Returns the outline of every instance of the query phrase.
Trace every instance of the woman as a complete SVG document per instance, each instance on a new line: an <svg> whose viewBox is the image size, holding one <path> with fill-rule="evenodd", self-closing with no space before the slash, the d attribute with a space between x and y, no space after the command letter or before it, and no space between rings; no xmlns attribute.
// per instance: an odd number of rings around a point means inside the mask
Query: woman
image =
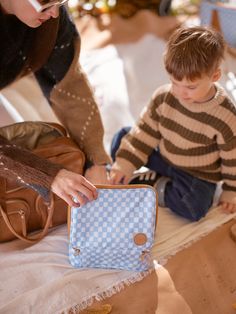
<svg viewBox="0 0 236 314"><path fill-rule="evenodd" d="M101 119L89 85L84 75L78 65L78 60L80 48L80 40L75 28L62 4L67 1L21 0L0 0L0 26L1 32L0 37L1 41L0 70L0 88L4 88L15 80L31 72L34 74L44 94L58 118L67 129L70 135L74 139L85 154L89 167L85 173L85 177L67 170L58 165L50 163L38 157L27 151L13 145L0 136L0 176L13 178L34 189L43 196L45 200L49 202L49 190L53 191L70 205L74 205L73 198L77 198L82 205L86 199L93 200L97 195L95 186L86 179L89 179L96 183L107 183L105 164L111 162L103 147L103 129Z"/></svg>

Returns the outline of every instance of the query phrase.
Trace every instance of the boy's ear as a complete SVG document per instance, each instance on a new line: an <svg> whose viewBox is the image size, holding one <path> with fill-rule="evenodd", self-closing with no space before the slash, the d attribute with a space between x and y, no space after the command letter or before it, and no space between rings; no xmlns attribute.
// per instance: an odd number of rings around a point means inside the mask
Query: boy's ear
<svg viewBox="0 0 236 314"><path fill-rule="evenodd" d="M221 76L221 69L219 68L217 68L214 72L212 76L212 81L215 82L219 80Z"/></svg>

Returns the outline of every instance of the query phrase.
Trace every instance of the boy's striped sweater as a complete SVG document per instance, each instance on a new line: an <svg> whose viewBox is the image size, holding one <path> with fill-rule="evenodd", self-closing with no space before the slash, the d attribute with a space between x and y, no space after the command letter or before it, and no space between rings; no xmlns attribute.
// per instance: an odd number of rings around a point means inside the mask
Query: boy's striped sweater
<svg viewBox="0 0 236 314"><path fill-rule="evenodd" d="M159 88L154 94L148 106L145 107L137 123L122 141L113 168L130 175L137 169L146 164L149 156L155 148L159 147L160 152L164 159L173 165L181 169L198 178L212 182L217 182L223 180L223 192L221 196L221 201L236 203L236 109L224 90L219 84L215 84L216 92L214 98L207 102L203 103L196 103L188 104L180 103L171 91L171 85L166 85Z"/></svg>

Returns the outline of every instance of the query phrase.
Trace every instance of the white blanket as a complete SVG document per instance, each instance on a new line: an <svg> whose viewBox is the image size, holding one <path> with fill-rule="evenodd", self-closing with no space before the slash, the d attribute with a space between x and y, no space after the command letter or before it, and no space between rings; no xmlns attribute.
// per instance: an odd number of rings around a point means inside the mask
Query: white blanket
<svg viewBox="0 0 236 314"><path fill-rule="evenodd" d="M64 312L67 313L70 309L78 311L88 306L94 299L100 300L120 291L125 286L142 279L146 274L141 274L133 272L110 270L98 270L94 269L86 270L82 270L74 269L70 266L68 258L68 235L66 226L60 226L52 231L50 234L39 243L30 247L18 240L4 244L0 244L0 314L10 314L15 313L19 314L36 313L52 314ZM184 219L177 216L165 208L160 208L156 236L156 242L153 249L153 257L157 259L160 263L165 263L169 257L219 226L236 216L236 214L228 215L224 214L217 208L210 211L208 215L199 222L191 223Z"/></svg>
<svg viewBox="0 0 236 314"><path fill-rule="evenodd" d="M158 225L156 235L156 241L152 250L153 256L160 264L165 265L169 258L174 255L181 250L189 246L194 242L205 236L218 227L227 222L233 218L236 218L236 213L230 215L223 213L220 207L213 207L204 218L197 222L191 222L191 223L187 220L178 216L172 212L167 208L160 208L159 210Z"/></svg>
<svg viewBox="0 0 236 314"><path fill-rule="evenodd" d="M95 299L99 300L109 296L121 290L124 286L136 281L141 280L144 275L134 272L110 270L98 270L94 269L86 270L81 270L75 269L69 264L68 255L68 238L66 225L55 229L45 238L37 244L30 246L24 244L18 240L5 244L0 244L0 314L9 313L25 314L37 313L52 314L80 310L88 306Z"/></svg>

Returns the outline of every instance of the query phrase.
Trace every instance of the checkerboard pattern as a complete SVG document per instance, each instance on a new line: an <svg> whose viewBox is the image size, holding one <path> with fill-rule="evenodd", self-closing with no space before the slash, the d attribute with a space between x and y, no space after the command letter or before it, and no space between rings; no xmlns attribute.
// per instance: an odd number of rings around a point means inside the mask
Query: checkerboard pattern
<svg viewBox="0 0 236 314"><path fill-rule="evenodd" d="M154 238L156 215L156 193L152 187L148 187L100 189L98 191L99 195L97 200L88 203L81 207L73 207L71 215L69 258L71 263L74 267L85 268L126 269L126 270L141 271L146 270L152 266L152 263L149 252L153 244ZM134 241L134 236L140 233L144 233L147 237L146 243L142 245L136 245Z"/></svg>

